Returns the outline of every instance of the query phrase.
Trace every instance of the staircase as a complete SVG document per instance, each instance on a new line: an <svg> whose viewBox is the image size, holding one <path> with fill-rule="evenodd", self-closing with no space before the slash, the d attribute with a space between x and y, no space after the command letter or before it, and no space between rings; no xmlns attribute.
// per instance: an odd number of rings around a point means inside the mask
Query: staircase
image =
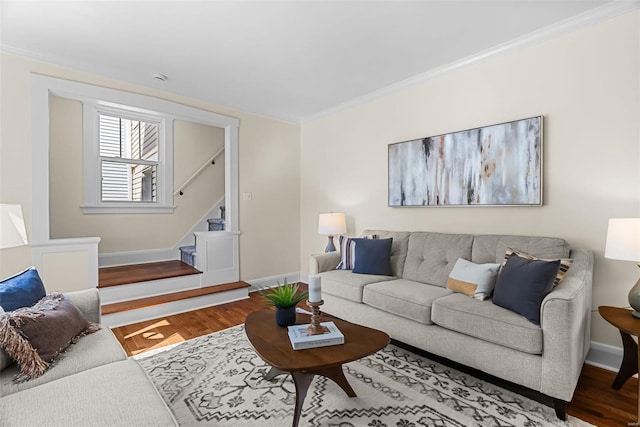
<svg viewBox="0 0 640 427"><path fill-rule="evenodd" d="M207 220L209 231L194 231L196 244L179 247L181 260L175 260L99 268L99 289L102 302L102 323L112 327L130 324L178 313L248 298L249 284L239 281L238 256L238 232L225 231L224 207L221 207L221 217Z"/></svg>
<svg viewBox="0 0 640 427"><path fill-rule="evenodd" d="M196 244L179 247L180 254L180 258L182 262L192 266L196 266L196 258L197 254L196 249ZM224 231L225 227L225 210L224 206L220 206L220 218L210 219L207 220L208 226L208 231Z"/></svg>
<svg viewBox="0 0 640 427"><path fill-rule="evenodd" d="M99 268L99 289L102 302L102 323L111 327L126 325L165 316L247 298L249 285L243 281L202 287L201 280L202 272L183 262L176 260L169 261Z"/></svg>

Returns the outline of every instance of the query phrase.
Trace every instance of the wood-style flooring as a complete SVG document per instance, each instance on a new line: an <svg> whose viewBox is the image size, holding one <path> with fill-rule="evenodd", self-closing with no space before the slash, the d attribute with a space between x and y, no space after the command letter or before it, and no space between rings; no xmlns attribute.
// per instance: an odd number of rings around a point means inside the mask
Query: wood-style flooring
<svg viewBox="0 0 640 427"><path fill-rule="evenodd" d="M242 324L249 312L265 308L262 297L253 292L249 299L230 303L112 329L128 355L135 355L141 352L176 343ZM629 379L622 389L617 391L611 388L616 373L588 365L584 366L574 397L568 409L569 414L597 426L625 426L636 425L638 381L636 377Z"/></svg>

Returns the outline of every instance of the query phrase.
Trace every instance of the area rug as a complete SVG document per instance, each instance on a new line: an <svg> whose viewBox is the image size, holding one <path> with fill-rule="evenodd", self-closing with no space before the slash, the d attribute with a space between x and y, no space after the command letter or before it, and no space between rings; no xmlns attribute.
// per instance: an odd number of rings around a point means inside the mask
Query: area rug
<svg viewBox="0 0 640 427"><path fill-rule="evenodd" d="M300 426L326 426L409 427L436 426L440 427L497 426L589 426L579 419L571 418L565 423L556 418L553 409L534 401L392 345L375 354L344 366L345 376L358 396L350 399L332 380L315 376L303 405ZM290 375L279 375L269 382L263 378L270 368L253 350L241 325L136 357L182 426L291 426L295 401L295 388Z"/></svg>

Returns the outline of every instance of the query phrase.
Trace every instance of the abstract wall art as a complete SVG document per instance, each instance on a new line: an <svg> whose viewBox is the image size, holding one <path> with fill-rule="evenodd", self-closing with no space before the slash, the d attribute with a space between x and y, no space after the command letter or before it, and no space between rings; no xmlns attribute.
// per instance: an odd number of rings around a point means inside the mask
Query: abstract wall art
<svg viewBox="0 0 640 427"><path fill-rule="evenodd" d="M413 206L542 206L542 200L543 116L529 118L388 145L388 205L392 207Z"/></svg>

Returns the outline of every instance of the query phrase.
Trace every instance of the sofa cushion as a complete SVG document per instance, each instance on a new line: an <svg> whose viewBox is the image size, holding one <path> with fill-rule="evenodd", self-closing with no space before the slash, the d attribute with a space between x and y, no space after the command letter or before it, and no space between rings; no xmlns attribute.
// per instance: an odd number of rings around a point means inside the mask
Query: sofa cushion
<svg viewBox="0 0 640 427"><path fill-rule="evenodd" d="M322 282L322 293L325 293L359 303L363 303L363 288L367 285L378 282L392 280L393 276L374 275L360 274L354 273L348 270L331 270L320 274Z"/></svg>
<svg viewBox="0 0 640 427"><path fill-rule="evenodd" d="M506 252L509 247L526 253L536 257L547 258L568 258L570 253L570 248L565 240L557 238L520 236L502 235L479 235L474 237L473 243L472 254L470 260L475 263L502 263Z"/></svg>
<svg viewBox="0 0 640 427"><path fill-rule="evenodd" d="M110 426L176 426L177 422L153 385L137 362L133 360L126 360L98 367L48 383L36 388L13 394L2 399L2 420L17 426L87 426L91 425Z"/></svg>
<svg viewBox="0 0 640 427"><path fill-rule="evenodd" d="M432 306L432 321L441 327L520 351L532 354L542 354L543 335L542 329L528 321L523 317L511 311L495 305L489 300L482 301L469 298L461 294L453 294L435 300Z"/></svg>
<svg viewBox="0 0 640 427"><path fill-rule="evenodd" d="M388 239L379 239L375 240L363 239L354 239L356 247L355 261L353 271L354 273L367 274L384 275L391 276L390 262L390 258L392 242L392 238Z"/></svg>
<svg viewBox="0 0 640 427"><path fill-rule="evenodd" d="M56 364L39 377L31 380L14 384L13 379L19 374L20 370L16 364L11 365L0 373L0 397L33 387L98 366L117 361L126 359L126 355L121 346L109 328L104 327L94 333L86 336L69 348L62 358L57 359Z"/></svg>
<svg viewBox="0 0 640 427"><path fill-rule="evenodd" d="M20 273L6 279L0 282L0 304L5 312L8 312L19 308L32 306L46 295L45 287L35 267L31 267Z"/></svg>
<svg viewBox="0 0 640 427"><path fill-rule="evenodd" d="M523 258L514 253L509 258L499 274L493 297L493 303L525 316L528 320L537 325L540 325L540 309L543 298L551 291L560 265L560 260L550 261Z"/></svg>
<svg viewBox="0 0 640 427"><path fill-rule="evenodd" d="M366 304L392 314L403 317L425 324L432 324L431 317L431 309L433 301L443 296L450 295L452 291L439 287L404 279L393 280L369 285L364 288L363 301Z"/></svg>
<svg viewBox="0 0 640 427"><path fill-rule="evenodd" d="M409 238L411 233L407 232L399 232L379 230L364 230L363 235L377 235L379 239L384 239L391 238L393 239L391 251L391 257L390 262L392 275L398 277L402 275L407 254Z"/></svg>
<svg viewBox="0 0 640 427"><path fill-rule="evenodd" d="M448 277L458 258L470 259L473 240L473 236L461 234L451 234L420 232L415 232L410 235L407 257L402 278L438 286L445 287Z"/></svg>

